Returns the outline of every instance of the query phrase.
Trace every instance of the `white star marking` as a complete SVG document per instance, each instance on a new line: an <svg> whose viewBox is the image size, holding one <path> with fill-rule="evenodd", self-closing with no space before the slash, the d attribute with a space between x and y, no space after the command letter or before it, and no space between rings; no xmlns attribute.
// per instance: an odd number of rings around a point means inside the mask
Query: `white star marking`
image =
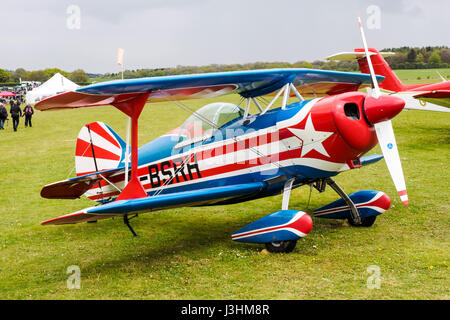
<svg viewBox="0 0 450 320"><path fill-rule="evenodd" d="M306 124L304 129L288 128L293 134L303 141L302 151L301 156L302 158L306 154L312 150L315 150L320 153L328 157L330 157L329 155L323 146L322 142L334 133L332 132L316 131L313 125L311 118L311 114L309 114Z"/></svg>

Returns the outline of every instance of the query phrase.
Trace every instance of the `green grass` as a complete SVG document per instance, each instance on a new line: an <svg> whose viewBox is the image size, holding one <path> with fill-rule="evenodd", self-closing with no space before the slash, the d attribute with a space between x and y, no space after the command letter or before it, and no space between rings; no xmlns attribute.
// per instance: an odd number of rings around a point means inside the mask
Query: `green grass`
<svg viewBox="0 0 450 320"><path fill-rule="evenodd" d="M450 80L450 68L443 68L439 69L408 69L394 70L398 77L406 84L420 84L427 83L438 82L442 81L438 73L439 72L446 80Z"/></svg>
<svg viewBox="0 0 450 320"><path fill-rule="evenodd" d="M291 254L261 254L262 246L232 242L230 236L236 229L281 208L281 195L235 205L198 208L180 208L141 215L131 222L141 237L133 238L120 219L106 220L91 224L41 227L41 221L92 205L90 200L50 200L41 198L39 192L43 185L72 176L76 135L83 124L97 120L105 121L124 138L126 119L120 112L110 106L66 111L36 112L32 128L24 128L22 122L17 133L10 126L0 133L0 145L2 152L0 159L0 299L449 299L449 197L450 119L448 114L413 111L403 112L393 121L408 187L410 207L402 206L383 162L341 174L336 179L348 193L364 189L379 189L392 197L392 208L379 217L372 228L352 228L336 220L314 219L314 230L300 242ZM172 104L160 103L147 106L141 116L139 139L142 144L178 126L188 115ZM314 190L308 207L309 187L293 190L290 208L309 211L338 198L330 189L320 195ZM81 270L81 290L68 290L66 269L71 265L78 265ZM367 267L378 265L381 271L381 289L367 289ZM211 100L199 100L188 104L200 107ZM237 101L237 97L231 96L220 100Z"/></svg>

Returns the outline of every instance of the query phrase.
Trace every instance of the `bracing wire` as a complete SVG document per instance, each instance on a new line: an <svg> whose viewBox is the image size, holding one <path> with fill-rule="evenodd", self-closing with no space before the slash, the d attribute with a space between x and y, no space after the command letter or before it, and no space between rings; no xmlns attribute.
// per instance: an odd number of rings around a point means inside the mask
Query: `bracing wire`
<svg viewBox="0 0 450 320"><path fill-rule="evenodd" d="M219 129L216 124L212 122L208 119L204 117L193 109L180 101L173 98L169 96L165 99L172 102L183 110L189 112L197 118L211 126L215 130ZM243 147L252 151L257 155L261 157L266 159L270 164L275 165L279 169L286 172L292 176L298 176L287 169L277 163L272 161L268 156L255 149L255 148L250 146L244 141L239 140L235 137L231 138L237 143L241 144ZM188 161L190 161L194 156L194 152L189 156L185 157L180 166L174 173L174 174L171 178L164 181L159 190L158 190L151 196L156 196L160 194L164 189L164 187L172 182L178 174L184 167ZM239 104L235 107L239 107L246 98L241 97ZM198 142L203 142L211 137L206 137Z"/></svg>

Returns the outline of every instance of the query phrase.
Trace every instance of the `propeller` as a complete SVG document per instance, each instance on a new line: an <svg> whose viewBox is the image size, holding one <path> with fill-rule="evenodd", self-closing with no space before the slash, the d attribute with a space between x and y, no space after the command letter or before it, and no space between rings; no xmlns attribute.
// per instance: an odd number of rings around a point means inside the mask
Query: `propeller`
<svg viewBox="0 0 450 320"><path fill-rule="evenodd" d="M389 105L383 108L381 102L375 103L378 99L386 101L387 97L381 97L381 92L375 74L370 56L360 16L358 16L358 21L366 57L368 64L373 87L371 91L371 99L365 105L366 119L374 125L379 143L387 166L394 184L402 202L406 207L408 204L408 197L402 168L396 141L391 121L390 119L403 109L404 101L400 101L391 100ZM369 107L371 103L372 108Z"/></svg>

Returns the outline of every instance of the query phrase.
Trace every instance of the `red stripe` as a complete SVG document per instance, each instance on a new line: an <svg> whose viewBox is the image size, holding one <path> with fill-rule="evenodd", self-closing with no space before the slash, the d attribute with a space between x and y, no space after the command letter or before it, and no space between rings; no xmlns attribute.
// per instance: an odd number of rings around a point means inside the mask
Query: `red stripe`
<svg viewBox="0 0 450 320"><path fill-rule="evenodd" d="M76 156L80 156L84 157L93 158L92 148L90 144L90 143L78 138L76 148ZM114 160L120 161L120 156L114 153L100 147L94 144L94 149L95 157L99 159Z"/></svg>
<svg viewBox="0 0 450 320"><path fill-rule="evenodd" d="M270 133L265 134L230 143L224 145L201 151L195 153L198 160L204 160L218 156L224 155L246 149L253 148L264 145L283 140L290 137L295 136L288 130L280 130L280 132Z"/></svg>
<svg viewBox="0 0 450 320"><path fill-rule="evenodd" d="M116 147L121 148L119 144L114 137L101 126L98 122L94 122L87 125L85 126L89 126L90 130L93 131L104 138L105 139L115 145Z"/></svg>
<svg viewBox="0 0 450 320"><path fill-rule="evenodd" d="M389 209L391 201L389 197L389 196L384 193L383 194L383 195L376 200L364 206L374 206L382 209L386 211L387 210Z"/></svg>
<svg viewBox="0 0 450 320"><path fill-rule="evenodd" d="M401 190L403 191L398 191L398 194L401 196L407 195L407 191L405 190Z"/></svg>

